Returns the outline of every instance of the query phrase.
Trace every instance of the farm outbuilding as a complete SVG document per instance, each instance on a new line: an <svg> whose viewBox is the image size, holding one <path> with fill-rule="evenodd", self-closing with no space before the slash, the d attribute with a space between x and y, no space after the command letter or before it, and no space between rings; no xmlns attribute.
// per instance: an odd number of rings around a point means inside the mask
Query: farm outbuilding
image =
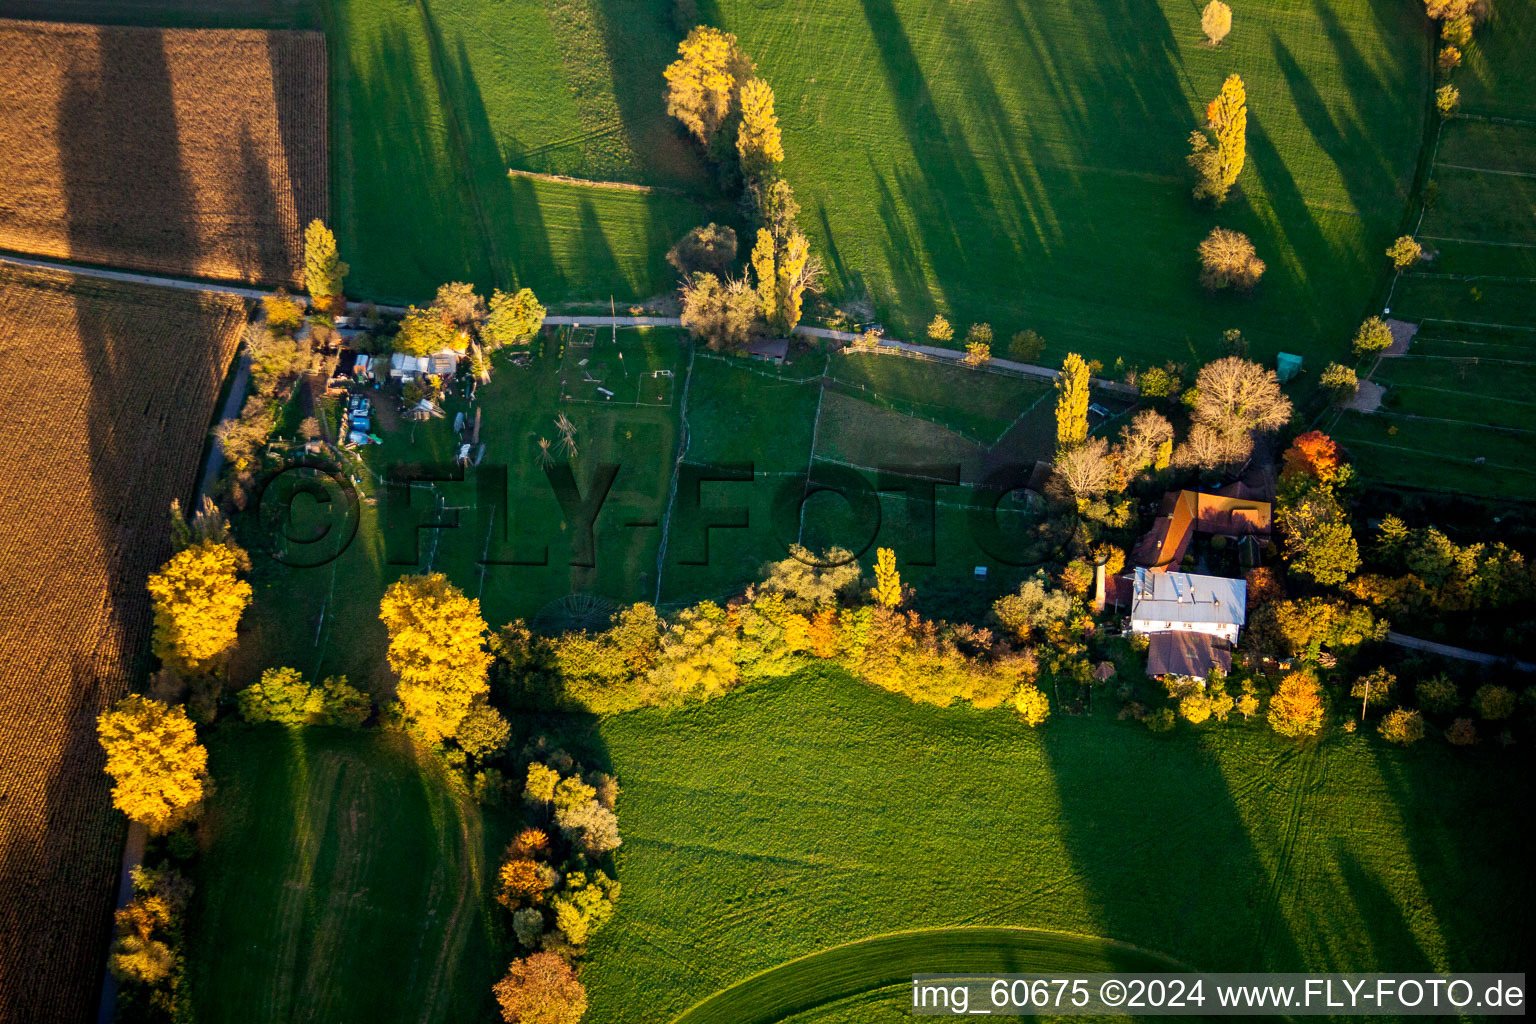
<svg viewBox="0 0 1536 1024"><path fill-rule="evenodd" d="M743 351L746 356L755 361L768 362L781 367L788 357L789 339L783 338L762 340L749 343Z"/></svg>
<svg viewBox="0 0 1536 1024"><path fill-rule="evenodd" d="M399 380L409 380L423 375L452 376L456 371L460 354L455 350L450 348L425 356L412 356L398 351L390 357L389 377Z"/></svg>

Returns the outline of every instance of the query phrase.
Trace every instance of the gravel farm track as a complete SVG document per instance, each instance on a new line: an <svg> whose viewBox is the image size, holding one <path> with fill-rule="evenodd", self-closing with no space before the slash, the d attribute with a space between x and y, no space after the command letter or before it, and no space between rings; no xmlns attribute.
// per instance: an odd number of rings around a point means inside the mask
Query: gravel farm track
<svg viewBox="0 0 1536 1024"><path fill-rule="evenodd" d="M301 277L304 227L312 218L327 218L326 50L323 36L315 32L211 31L0 21L0 137L9 156L0 166L0 248L49 257L203 278L294 286Z"/></svg>
<svg viewBox="0 0 1536 1024"><path fill-rule="evenodd" d="M0 1021L34 1024L75 1024L94 1012L111 921L108 910L117 872L123 818L113 810L93 723L101 708L125 692L142 662L152 624L145 577L169 553L168 508L173 497L187 502L193 490L203 438L246 316L246 303L235 297L103 282L69 274L0 265L0 529L0 648L8 652L0 672Z"/></svg>

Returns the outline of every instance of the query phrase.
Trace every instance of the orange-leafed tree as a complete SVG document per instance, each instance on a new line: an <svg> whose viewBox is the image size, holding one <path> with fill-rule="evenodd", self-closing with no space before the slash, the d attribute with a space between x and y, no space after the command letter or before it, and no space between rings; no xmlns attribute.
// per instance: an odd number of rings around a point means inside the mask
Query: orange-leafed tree
<svg viewBox="0 0 1536 1024"><path fill-rule="evenodd" d="M1338 445L1327 434L1314 430L1299 435L1283 454L1283 475L1304 474L1325 483L1332 483L1344 459Z"/></svg>
<svg viewBox="0 0 1536 1024"><path fill-rule="evenodd" d="M587 1009L587 996L571 965L557 953L540 952L512 962L507 973L493 988L503 1019L510 1024L578 1024Z"/></svg>

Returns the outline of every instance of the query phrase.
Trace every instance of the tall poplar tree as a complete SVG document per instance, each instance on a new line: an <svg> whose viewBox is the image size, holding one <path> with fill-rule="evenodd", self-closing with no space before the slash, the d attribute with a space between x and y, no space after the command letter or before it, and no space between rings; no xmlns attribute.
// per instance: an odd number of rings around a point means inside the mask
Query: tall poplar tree
<svg viewBox="0 0 1536 1024"><path fill-rule="evenodd" d="M1088 407L1090 399L1090 381L1087 363L1077 353L1069 353L1063 362L1060 374L1054 383L1057 391L1056 416L1058 448L1064 450L1072 449L1086 442L1088 435Z"/></svg>

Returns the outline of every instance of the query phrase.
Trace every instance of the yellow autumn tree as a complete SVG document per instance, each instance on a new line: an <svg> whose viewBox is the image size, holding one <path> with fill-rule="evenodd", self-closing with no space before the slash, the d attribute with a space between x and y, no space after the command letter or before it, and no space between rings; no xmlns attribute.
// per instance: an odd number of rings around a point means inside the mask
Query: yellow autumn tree
<svg viewBox="0 0 1536 1024"><path fill-rule="evenodd" d="M1020 687L1013 699L1014 708L1026 725L1033 727L1041 725L1048 719L1050 712L1049 698L1033 684L1026 683Z"/></svg>
<svg viewBox="0 0 1536 1024"><path fill-rule="evenodd" d="M1294 738L1305 738L1315 736L1321 731L1325 712L1321 688L1315 679L1307 672L1292 672L1283 678L1270 702L1267 721L1278 734Z"/></svg>
<svg viewBox="0 0 1536 1024"><path fill-rule="evenodd" d="M803 295L806 289L814 285L820 273L819 261L811 256L808 242L804 234L796 230L788 235L777 257L777 305L778 325L784 334L791 333L800 321Z"/></svg>
<svg viewBox="0 0 1536 1024"><path fill-rule="evenodd" d="M750 175L759 173L784 159L780 129L774 107L774 95L771 87L763 78L753 78L741 85L740 96L742 119L738 135L737 146L743 171Z"/></svg>
<svg viewBox="0 0 1536 1024"><path fill-rule="evenodd" d="M1090 378L1087 363L1077 353L1069 353L1064 360L1060 373L1055 382L1057 393L1056 414L1058 449L1069 450L1085 443L1088 435L1088 409L1090 398Z"/></svg>
<svg viewBox="0 0 1536 1024"><path fill-rule="evenodd" d="M99 716L97 725L98 738L107 755L106 770L114 780L112 795L114 805L134 821L144 824L155 834L164 833L197 816L208 780L206 748L198 743L193 724L181 705L170 705L138 695L130 695Z"/></svg>
<svg viewBox="0 0 1536 1024"><path fill-rule="evenodd" d="M875 586L871 592L873 597L881 606L894 609L902 603L903 597L902 581L897 566L893 549L881 547L877 551L877 558L875 566Z"/></svg>
<svg viewBox="0 0 1536 1024"><path fill-rule="evenodd" d="M334 234L318 217L308 225L305 232L305 287L318 309L329 312L342 292L342 280L349 272L349 266L340 260Z"/></svg>
<svg viewBox="0 0 1536 1024"><path fill-rule="evenodd" d="M754 69L752 63L740 50L734 35L703 25L694 28L678 47L678 59L665 69L667 113L679 119L705 146L711 142L732 109L742 84L750 77Z"/></svg>
<svg viewBox="0 0 1536 1024"><path fill-rule="evenodd" d="M400 679L396 692L406 716L429 743L452 736L475 698L488 692L487 671L492 657L483 644L488 627L481 616L478 600L468 598L441 573L403 577L388 588L382 600L380 614L389 635L388 662Z"/></svg>
<svg viewBox="0 0 1536 1024"><path fill-rule="evenodd" d="M778 308L777 297L778 289L774 238L766 228L759 228L757 240L750 257L756 278L756 290L762 307L763 315L770 323L775 321Z"/></svg>
<svg viewBox="0 0 1536 1024"><path fill-rule="evenodd" d="M1195 131L1190 138L1192 149L1188 161L1198 174L1194 194L1196 199L1211 199L1219 205L1224 200L1240 174L1245 162L1246 148L1246 91L1240 76L1233 74L1226 79L1219 94L1207 107L1206 128L1214 137L1214 145L1205 131Z"/></svg>
<svg viewBox="0 0 1536 1024"><path fill-rule="evenodd" d="M231 542L204 538L180 550L147 580L154 611L154 653L169 665L191 671L205 671L215 659L235 645L239 619L251 601L252 587L236 575L251 568L248 555Z"/></svg>

